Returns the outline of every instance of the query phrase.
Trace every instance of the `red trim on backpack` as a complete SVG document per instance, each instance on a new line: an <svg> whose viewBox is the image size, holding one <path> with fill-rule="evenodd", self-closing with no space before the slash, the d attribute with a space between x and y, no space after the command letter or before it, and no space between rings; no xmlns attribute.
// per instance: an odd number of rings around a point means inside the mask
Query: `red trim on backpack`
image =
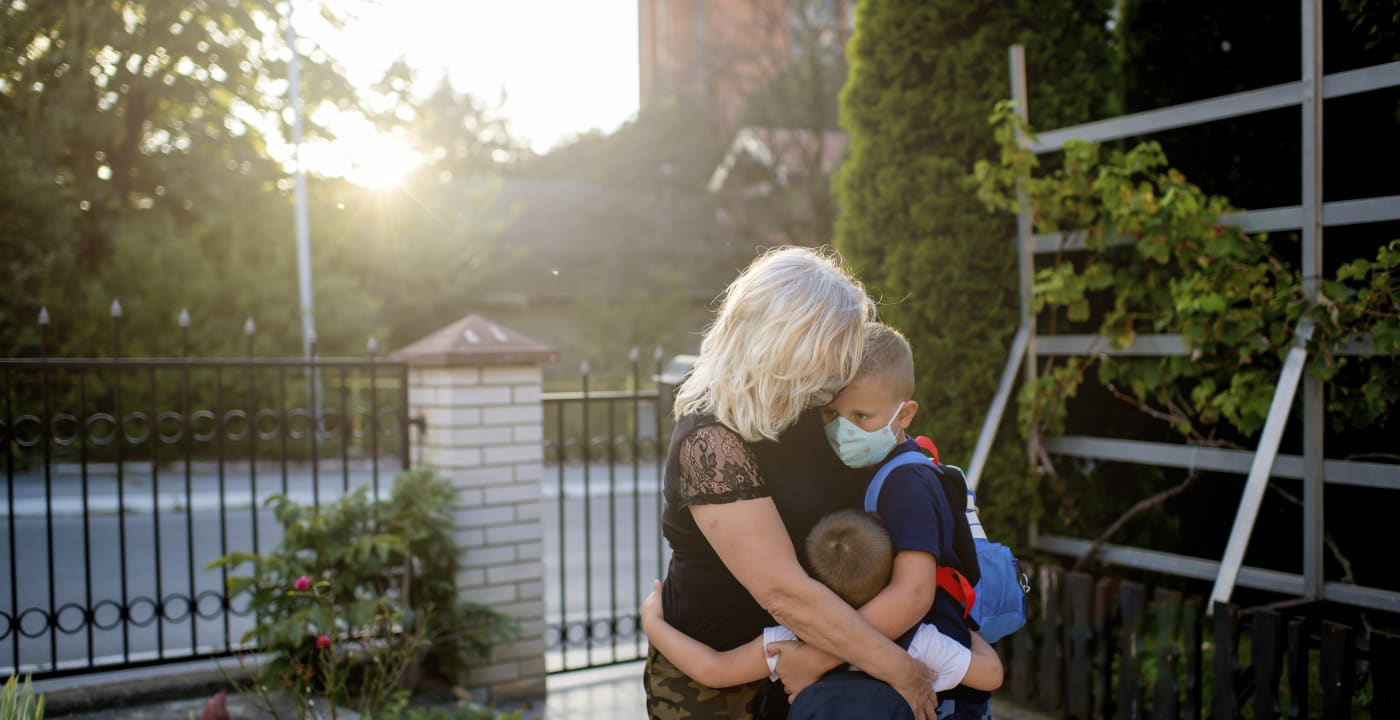
<svg viewBox="0 0 1400 720"><path fill-rule="evenodd" d="M976 598L976 591L961 573L950 567L940 566L936 572L937 586L946 592L964 608L964 620L968 617Z"/></svg>
<svg viewBox="0 0 1400 720"><path fill-rule="evenodd" d="M925 436L917 436L915 439L916 444L927 453L931 455L934 462L941 465L938 449L931 439Z"/></svg>
<svg viewBox="0 0 1400 720"><path fill-rule="evenodd" d="M936 583L938 587L946 592L963 607L964 619L968 618L976 597L976 592L974 588L961 573L950 567L938 567L936 574ZM915 444L931 456L934 463L941 465L938 449L932 440L925 436L915 436Z"/></svg>

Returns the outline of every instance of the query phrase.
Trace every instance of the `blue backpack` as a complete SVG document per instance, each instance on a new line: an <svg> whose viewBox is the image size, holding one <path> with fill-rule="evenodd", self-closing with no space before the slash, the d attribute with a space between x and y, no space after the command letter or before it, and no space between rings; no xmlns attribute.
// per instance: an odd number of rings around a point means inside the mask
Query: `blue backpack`
<svg viewBox="0 0 1400 720"><path fill-rule="evenodd" d="M974 492L967 488L965 476L959 467L938 463L936 456L932 458L918 451L907 451L886 462L877 472L868 486L864 503L866 511L876 512L879 493L890 473L900 466L917 463L929 463L939 479L955 515L955 546L960 558L965 558L963 572L940 565L937 578L938 586L963 605L965 618L971 621L987 642L994 643L1022 627L1026 621L1025 595L1031 590L1008 547L988 539L977 515ZM966 522L958 522L959 517L965 518Z"/></svg>

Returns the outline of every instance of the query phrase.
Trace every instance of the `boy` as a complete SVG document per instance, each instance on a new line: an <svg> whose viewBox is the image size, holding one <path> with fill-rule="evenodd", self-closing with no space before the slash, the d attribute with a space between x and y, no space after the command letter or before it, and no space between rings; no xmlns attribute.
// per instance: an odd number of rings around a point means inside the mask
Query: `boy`
<svg viewBox="0 0 1400 720"><path fill-rule="evenodd" d="M922 656L939 675L935 691L960 685L981 690L995 689L1001 682L1001 665L991 648L968 631L960 604L946 593L934 593L937 566L945 562L956 569L960 563L954 544L954 515L931 464L897 467L881 490L877 508L889 531L884 563L817 560L828 548L815 529L808 540L808 560L814 575L855 606L880 609L862 614L887 635L898 636L921 618L939 642L932 655ZM871 330L858 376L822 411L829 442L845 464L854 468L873 468L899 452L918 448L903 433L914 417L912 351L898 331L876 324ZM661 619L660 601L652 597L643 608L643 626L653 644L691 678L715 688L760 679L775 662L759 649L778 637L778 630L769 628L763 638L721 654L673 629ZM843 567L869 571L859 579L879 593L871 603L871 593L846 593L848 583L826 571ZM810 647L784 651L785 655L807 655L807 669L820 673L838 666L840 661ZM960 690L973 703L985 702L985 692L969 695ZM925 631L922 646L934 643Z"/></svg>
<svg viewBox="0 0 1400 720"><path fill-rule="evenodd" d="M893 562L890 536L875 514L846 509L824 517L813 529L806 540L807 553L815 577L853 607L861 607L876 596L889 583ZM680 632L664 621L658 580L643 606L642 621L651 643L688 676L710 687L728 687L758 680L765 672L776 682L777 657L766 653L771 643L798 639L785 626L766 627L762 637L733 650L720 653ZM937 631L931 624L917 625L907 650L939 674L933 689L939 693L961 684L987 691L998 689L1002 679L1002 665L991 647L974 634L971 650ZM763 657L767 667L756 660Z"/></svg>

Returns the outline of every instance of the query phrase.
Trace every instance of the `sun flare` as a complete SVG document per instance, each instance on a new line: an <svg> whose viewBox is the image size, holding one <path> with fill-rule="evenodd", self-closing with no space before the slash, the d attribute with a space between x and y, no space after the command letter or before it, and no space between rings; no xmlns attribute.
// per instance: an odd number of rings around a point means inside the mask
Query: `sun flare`
<svg viewBox="0 0 1400 720"><path fill-rule="evenodd" d="M344 177L351 182L364 187L379 190L388 190L400 185L404 180L420 163L418 156L405 140L378 132L360 137L342 139L337 142L343 147L348 163Z"/></svg>

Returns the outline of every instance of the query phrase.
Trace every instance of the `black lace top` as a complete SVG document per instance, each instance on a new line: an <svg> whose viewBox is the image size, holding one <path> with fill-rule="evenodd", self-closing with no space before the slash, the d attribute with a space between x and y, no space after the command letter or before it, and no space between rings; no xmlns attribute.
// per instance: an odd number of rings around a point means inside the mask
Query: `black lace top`
<svg viewBox="0 0 1400 720"><path fill-rule="evenodd" d="M699 504L720 504L741 500L769 496L760 476L756 456L737 434L722 425L712 424L697 427L694 432L680 440L678 464L679 480L677 510Z"/></svg>
<svg viewBox="0 0 1400 720"><path fill-rule="evenodd" d="M680 419L673 434L665 473L662 530L673 551L662 594L667 620L679 629L720 651L736 647L756 637L766 625L775 624L725 567L695 523L689 509L693 505L720 504L765 497L772 498L801 561L806 565L803 539L823 515L841 508L859 507L868 474L845 467L828 446L817 411L809 411L777 441L744 442L738 435L709 416L690 416Z"/></svg>

